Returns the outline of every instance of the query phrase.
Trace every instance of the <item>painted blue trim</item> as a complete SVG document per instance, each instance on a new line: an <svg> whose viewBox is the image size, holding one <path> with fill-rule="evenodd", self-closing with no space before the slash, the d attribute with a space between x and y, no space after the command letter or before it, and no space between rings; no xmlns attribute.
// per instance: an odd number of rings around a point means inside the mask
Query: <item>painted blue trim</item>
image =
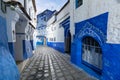
<svg viewBox="0 0 120 80"><path fill-rule="evenodd" d="M32 50L34 50L33 41L34 40L30 40L31 46L32 46Z"/></svg>
<svg viewBox="0 0 120 80"><path fill-rule="evenodd" d="M69 29L70 25L68 25L69 27L65 28L64 31L64 37L67 37L68 35Z"/></svg>
<svg viewBox="0 0 120 80"><path fill-rule="evenodd" d="M53 48L63 53L64 53L64 42L47 42L47 44L48 46Z"/></svg>
<svg viewBox="0 0 120 80"><path fill-rule="evenodd" d="M8 42L7 32L6 19L1 16L1 13L0 16L0 80L19 80L20 78L20 74L16 64L14 60L9 51Z"/></svg>
<svg viewBox="0 0 120 80"><path fill-rule="evenodd" d="M102 70L98 68L93 65L92 65L89 63L83 60L82 59L82 64L86 65L87 66L96 72L100 75L101 75L102 71Z"/></svg>
<svg viewBox="0 0 120 80"><path fill-rule="evenodd" d="M76 5L78 5L77 1L79 0L75 0L75 7L78 8L78 6Z"/></svg>
<svg viewBox="0 0 120 80"><path fill-rule="evenodd" d="M14 48L14 43L12 42L8 42L8 44L9 50L11 54L13 57L14 59L14 53L15 55Z"/></svg>
<svg viewBox="0 0 120 80"><path fill-rule="evenodd" d="M79 31L80 30L81 30L84 25L85 27L86 22L88 22L95 26L105 34L103 35L107 35L107 25L108 17L109 13L107 12L102 14L101 14L97 16L83 21L76 23L75 24L75 33L76 35Z"/></svg>
<svg viewBox="0 0 120 80"><path fill-rule="evenodd" d="M29 58L33 56L31 43L30 42L29 40L23 40L23 55L24 59L25 59Z"/></svg>
<svg viewBox="0 0 120 80"><path fill-rule="evenodd" d="M25 33L16 33L16 35L25 35Z"/></svg>
<svg viewBox="0 0 120 80"><path fill-rule="evenodd" d="M36 43L36 47L37 46L43 45L43 41L39 42L41 41L37 41Z"/></svg>
<svg viewBox="0 0 120 80"><path fill-rule="evenodd" d="M44 39L47 37L43 36L37 36L37 38L41 39L37 41L36 42L36 46L44 45Z"/></svg>
<svg viewBox="0 0 120 80"><path fill-rule="evenodd" d="M104 13L95 17L91 18L81 22L75 23L75 34L74 39L72 44L71 53L71 62L76 65L82 68L91 75L94 76L99 79L103 78L103 79L108 80L103 77L103 74L104 73L106 74L106 72L104 72L104 67L106 69L104 66L105 65L104 61L105 62L104 58L105 56L103 55L107 54L103 52L105 52L104 49L105 49L104 47L106 43L107 29L108 16L108 12ZM86 37L88 37L86 36L92 37L100 44L102 51L103 59L101 74L98 73L100 72L97 72L100 70L95 68L94 69L98 70L98 71L96 71L95 71L92 69L88 67L88 66L92 66L89 64L87 64L87 66L84 64L83 65L82 56L82 39ZM113 79L108 79L110 80L111 80Z"/></svg>
<svg viewBox="0 0 120 80"><path fill-rule="evenodd" d="M83 51L81 50L82 48L81 44L82 46L81 40L80 42L77 38L76 40L75 38L74 43L72 43L71 52L71 62L77 66L83 69L92 76L93 76L99 79L101 78L101 75L92 69L82 63L82 56L81 58L82 54L81 52Z"/></svg>
<svg viewBox="0 0 120 80"><path fill-rule="evenodd" d="M65 29L66 25L66 24L70 24L70 15L69 17L65 19L65 20L60 23L60 25L64 27Z"/></svg>
<svg viewBox="0 0 120 80"><path fill-rule="evenodd" d="M38 36L40 35L36 36L38 38L45 38L45 36Z"/></svg>
<svg viewBox="0 0 120 80"><path fill-rule="evenodd" d="M68 33L68 31L70 27L70 15L69 17L65 19L65 20L60 23L60 24L64 29L64 37L66 37Z"/></svg>
<svg viewBox="0 0 120 80"><path fill-rule="evenodd" d="M102 69L100 69L96 67L95 66L87 62L82 59L82 55L83 55L83 53L81 49L81 60L83 64L84 64L95 71L95 72L97 72L98 74L101 75L102 72ZM93 38L98 44L99 42L97 42L98 40L95 39L94 37L88 36L86 35L86 36L83 36L83 38L80 40L82 42L85 37L90 37ZM99 45L102 48L102 45ZM82 46L82 43L81 43L81 46ZM103 53L103 50L102 53ZM81 48L83 48L81 47Z"/></svg>

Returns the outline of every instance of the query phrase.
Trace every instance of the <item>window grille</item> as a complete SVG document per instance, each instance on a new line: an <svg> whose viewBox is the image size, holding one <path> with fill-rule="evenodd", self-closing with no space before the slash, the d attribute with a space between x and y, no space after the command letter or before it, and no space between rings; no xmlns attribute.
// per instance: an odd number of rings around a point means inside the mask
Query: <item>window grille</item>
<svg viewBox="0 0 120 80"><path fill-rule="evenodd" d="M93 66L89 66L94 69L97 68L101 70L102 68L102 52L101 48L99 44L96 40L91 37L87 37L83 39L82 42L82 58L83 62L88 63L88 66L91 65Z"/></svg>

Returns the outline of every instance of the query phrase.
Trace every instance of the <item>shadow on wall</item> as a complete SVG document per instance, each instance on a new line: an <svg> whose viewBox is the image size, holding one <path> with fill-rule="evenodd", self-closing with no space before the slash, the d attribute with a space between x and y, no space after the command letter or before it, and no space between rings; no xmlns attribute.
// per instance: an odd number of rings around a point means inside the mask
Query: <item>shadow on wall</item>
<svg viewBox="0 0 120 80"><path fill-rule="evenodd" d="M0 80L19 80L20 79L20 75L17 67L14 60L9 51L8 44L7 35L6 31L7 33L6 28L6 20L0 16L0 33L1 31L0 36ZM12 71L12 75L11 73Z"/></svg>
<svg viewBox="0 0 120 80"><path fill-rule="evenodd" d="M107 27L108 17L108 13L103 13L105 14L102 14L93 18L74 24L76 25L75 30L76 30L76 34L74 40L73 44L72 42L71 62L78 66L82 68L87 72L93 76L94 76L101 80L120 80L120 73L119 75L120 67L120 44L112 44L106 43ZM82 39L87 36L93 37L93 38L99 43L102 50L102 69L101 74L99 74L95 71L89 67L83 64L82 57L83 54L82 49L83 48L82 43L83 45ZM92 25L88 25L88 21L90 24ZM96 58L95 56L94 59ZM98 50L97 48L96 50Z"/></svg>

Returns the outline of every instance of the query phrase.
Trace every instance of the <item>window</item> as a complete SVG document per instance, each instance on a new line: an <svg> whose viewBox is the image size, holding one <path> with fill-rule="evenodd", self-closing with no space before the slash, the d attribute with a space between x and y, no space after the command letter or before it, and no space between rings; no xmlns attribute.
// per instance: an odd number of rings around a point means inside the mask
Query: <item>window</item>
<svg viewBox="0 0 120 80"><path fill-rule="evenodd" d="M42 18L45 20L43 21L47 21L46 17Z"/></svg>
<svg viewBox="0 0 120 80"><path fill-rule="evenodd" d="M15 37L16 34L14 30L12 31L13 33L13 40L16 40L16 35Z"/></svg>
<svg viewBox="0 0 120 80"><path fill-rule="evenodd" d="M82 59L83 63L84 63L91 68L100 72L102 68L102 51L100 46L98 42L91 37L87 37L83 39L82 42Z"/></svg>
<svg viewBox="0 0 120 80"><path fill-rule="evenodd" d="M76 8L77 8L83 4L83 0L76 0Z"/></svg>
<svg viewBox="0 0 120 80"><path fill-rule="evenodd" d="M54 41L56 41L56 37L54 37Z"/></svg>

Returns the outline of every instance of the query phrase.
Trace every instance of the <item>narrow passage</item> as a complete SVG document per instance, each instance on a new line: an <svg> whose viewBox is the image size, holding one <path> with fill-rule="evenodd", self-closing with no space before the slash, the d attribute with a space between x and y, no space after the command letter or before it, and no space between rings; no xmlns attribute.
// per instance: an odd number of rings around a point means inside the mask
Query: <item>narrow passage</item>
<svg viewBox="0 0 120 80"><path fill-rule="evenodd" d="M22 73L21 74L21 80L97 80L86 73L84 71L77 68L70 63L70 57L67 55L61 53L49 47L43 46L38 48L37 49L35 52L33 57L31 58L30 59L24 69Z"/></svg>

